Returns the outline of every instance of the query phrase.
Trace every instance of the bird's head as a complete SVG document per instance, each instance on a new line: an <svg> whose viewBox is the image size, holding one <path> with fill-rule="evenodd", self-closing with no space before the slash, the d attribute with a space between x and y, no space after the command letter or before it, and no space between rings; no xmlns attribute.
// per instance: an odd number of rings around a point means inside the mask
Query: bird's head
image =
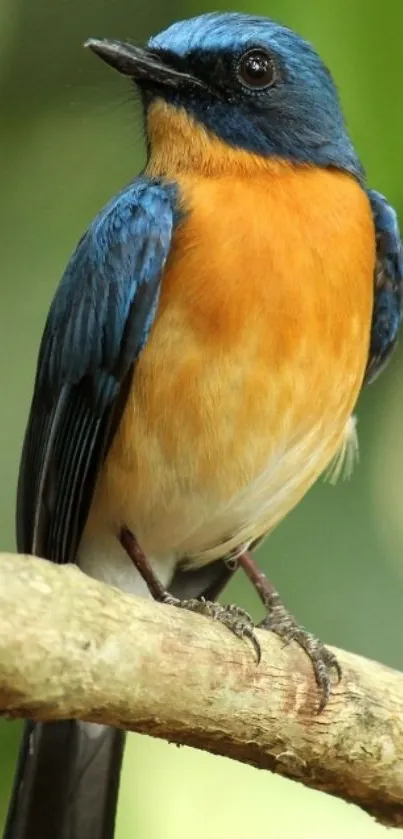
<svg viewBox="0 0 403 839"><path fill-rule="evenodd" d="M168 174L177 169L226 167L237 160L253 159L261 164L274 158L302 164L342 169L361 179L362 169L346 129L335 85L328 70L312 46L291 30L266 18L235 13L212 13L176 23L150 40L145 49L118 41L90 39L86 44L112 67L132 78L141 93L145 108L151 158L156 153L161 168Z"/></svg>

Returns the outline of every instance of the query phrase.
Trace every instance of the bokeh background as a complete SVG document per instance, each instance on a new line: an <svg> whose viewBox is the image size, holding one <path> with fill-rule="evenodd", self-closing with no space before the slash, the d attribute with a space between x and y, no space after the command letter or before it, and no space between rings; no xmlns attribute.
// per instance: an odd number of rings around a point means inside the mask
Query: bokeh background
<svg viewBox="0 0 403 839"><path fill-rule="evenodd" d="M147 3L131 0L0 0L0 234L1 256L0 295L0 463L0 549L14 549L14 503L17 468L31 392L38 344L50 298L75 243L100 206L139 170L145 160L140 116L128 84L81 48L87 36L129 36L140 42L175 19L212 9L202 0L157 0ZM403 416L402 355L397 353L385 374L363 394L358 407L361 462L349 484L319 484L262 548L261 559L290 609L323 640L403 669L402 631L403 565ZM285 780L217 757L132 735L126 753L116 839L140 836L145 839L264 836L279 837L366 839L386 836L386 831L355 808ZM373 186L386 193L403 215L403 172L402 167L403 99L403 4L399 0L232 0L232 8L271 16L295 28L314 42L336 77L351 130ZM20 734L18 722L0 725L0 826L5 814ZM259 613L247 582L240 578L233 582L225 596Z"/></svg>

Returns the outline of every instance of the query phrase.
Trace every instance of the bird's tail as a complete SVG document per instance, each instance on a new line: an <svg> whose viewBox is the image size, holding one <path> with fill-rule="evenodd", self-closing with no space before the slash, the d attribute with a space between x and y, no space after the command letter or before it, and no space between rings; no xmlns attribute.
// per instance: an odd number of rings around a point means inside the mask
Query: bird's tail
<svg viewBox="0 0 403 839"><path fill-rule="evenodd" d="M73 721L38 723L26 722L23 736L12 796L3 839L113 839L121 767L124 748L125 732L97 724Z"/></svg>

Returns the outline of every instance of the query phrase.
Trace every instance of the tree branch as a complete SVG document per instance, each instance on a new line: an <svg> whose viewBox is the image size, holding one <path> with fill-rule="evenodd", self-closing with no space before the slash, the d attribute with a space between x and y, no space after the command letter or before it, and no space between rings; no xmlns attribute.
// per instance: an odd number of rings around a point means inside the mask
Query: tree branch
<svg viewBox="0 0 403 839"><path fill-rule="evenodd" d="M249 643L235 638L226 628L203 617L127 595L88 578L75 567L61 567L30 557L0 554L0 714L44 720L75 718L118 726L206 750L285 775L359 805L383 824L403 828L403 674L345 652L337 651L344 677L323 714L316 714L318 696L308 660L293 644L286 648L270 633L259 632L263 655L259 667Z"/></svg>

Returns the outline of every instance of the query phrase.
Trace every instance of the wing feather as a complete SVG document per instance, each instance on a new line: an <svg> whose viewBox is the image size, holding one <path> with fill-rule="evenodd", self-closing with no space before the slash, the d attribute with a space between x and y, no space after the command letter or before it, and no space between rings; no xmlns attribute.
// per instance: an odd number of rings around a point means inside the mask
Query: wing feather
<svg viewBox="0 0 403 839"><path fill-rule="evenodd" d="M403 251L397 216L396 212L382 195L373 189L368 191L374 219L376 236L376 267L374 281L374 305L371 329L370 352L364 382L368 383L372 381L381 373L389 359L396 345L402 316L403 268Z"/></svg>
<svg viewBox="0 0 403 839"><path fill-rule="evenodd" d="M176 219L176 192L172 185L144 178L136 181L124 190L101 211L79 243L64 274L50 309L40 349L34 393L21 459L17 501L17 541L19 551L35 553L60 563L73 561L89 509L98 472L120 418L135 362L147 339L157 308L160 285Z"/></svg>

